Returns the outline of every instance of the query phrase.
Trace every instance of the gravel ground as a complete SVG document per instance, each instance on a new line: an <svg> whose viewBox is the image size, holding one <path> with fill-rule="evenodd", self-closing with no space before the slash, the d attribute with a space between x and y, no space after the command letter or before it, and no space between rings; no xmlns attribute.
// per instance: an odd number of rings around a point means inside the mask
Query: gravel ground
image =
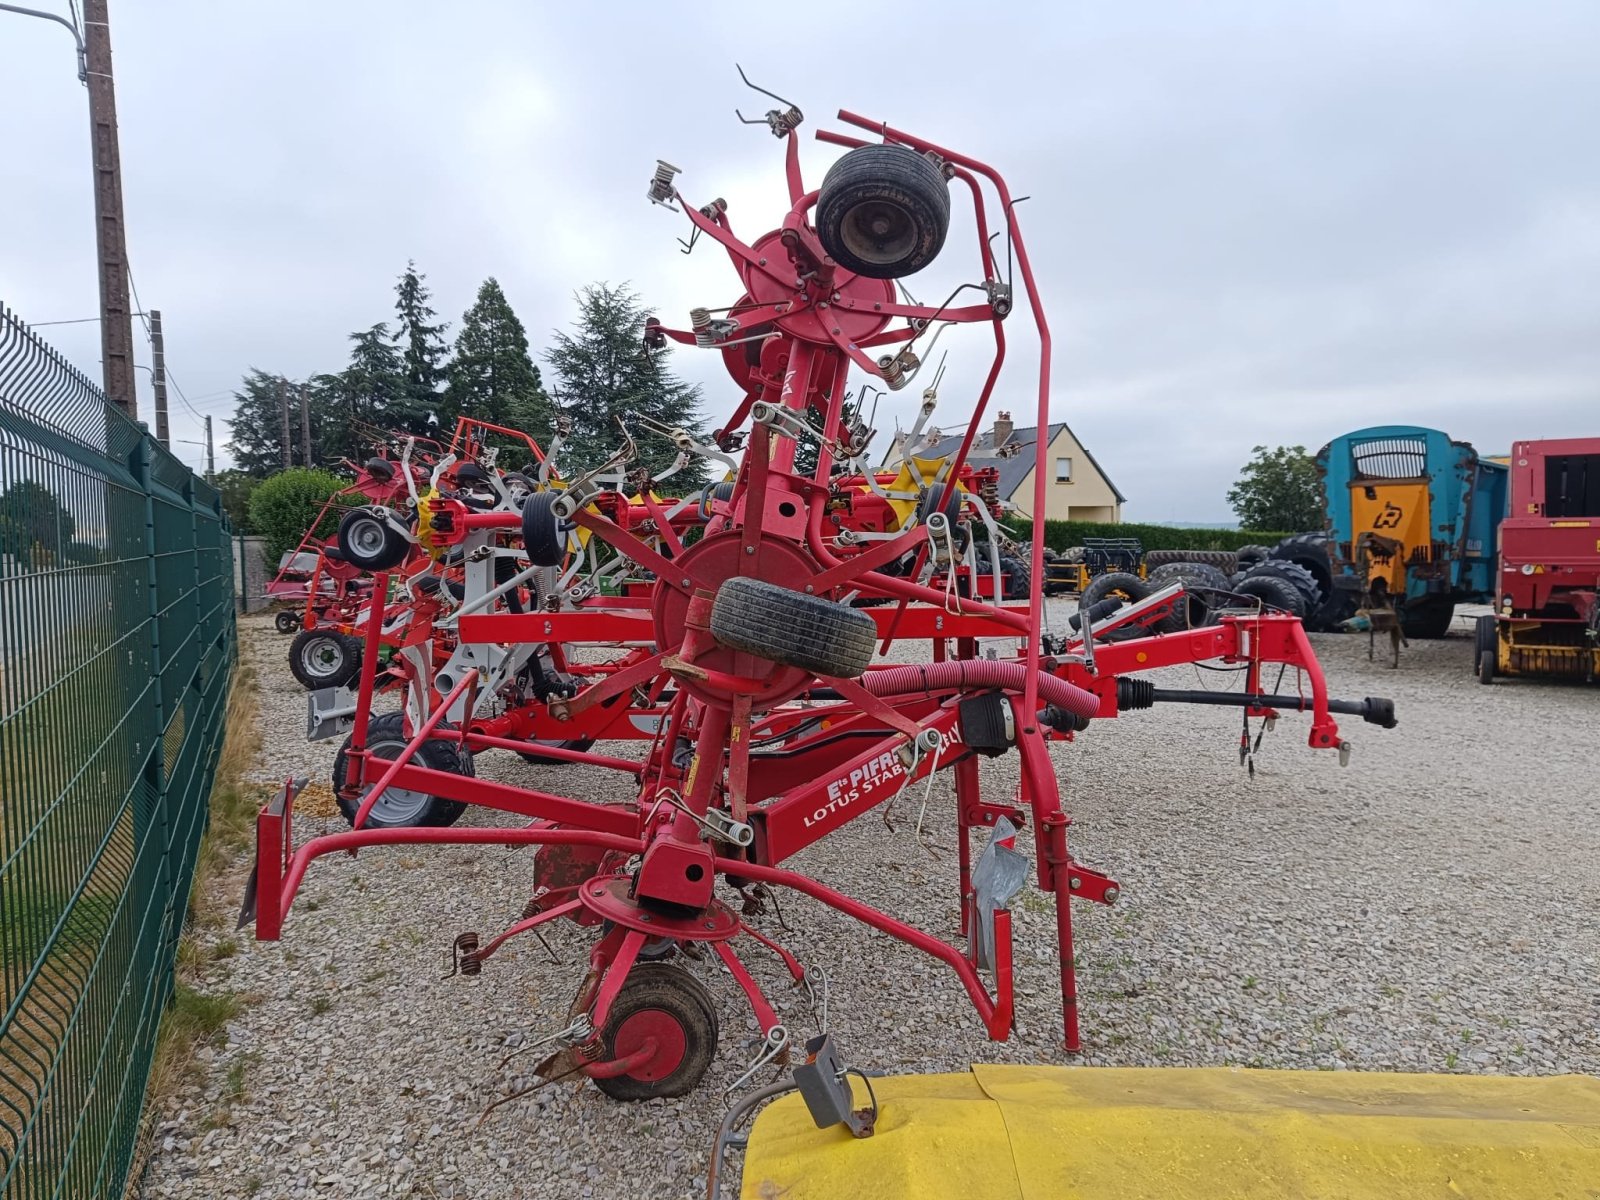
<svg viewBox="0 0 1600 1200"><path fill-rule="evenodd" d="M1238 716L1229 710L1166 706L1097 725L1075 744L1053 746L1072 814L1074 855L1121 881L1117 907L1076 906L1086 1065L1198 1065L1533 1074L1600 1071L1600 822L1594 815L1594 690L1514 681L1483 689L1472 677L1466 620L1444 642L1411 644L1398 671L1368 661L1365 637L1314 637L1336 696L1392 695L1401 727L1345 726L1356 751L1348 767L1305 746L1306 720L1287 716L1263 742L1253 778L1238 765ZM535 1053L498 1068L510 1048L553 1029L583 968L587 935L561 922L548 931L554 964L536 941L516 939L474 979L445 979L450 941L462 929L491 933L517 917L529 891L530 850L377 850L316 863L279 944L246 942L211 966L207 987L233 989L247 1001L221 1045L200 1051L209 1074L163 1111L146 1196L678 1197L703 1195L706 1154L729 1087L750 1058L755 1026L736 984L708 962L695 967L721 1003L721 1053L700 1089L681 1100L618 1105L591 1087L557 1084L478 1119L487 1103L527 1083ZM962 1070L971 1062L1063 1063L1051 906L1038 893L1025 892L1016 909L1018 1028L1008 1043L987 1042L958 982L944 967L801 897L785 898L786 943L831 977L829 1023L853 1062L894 1072ZM790 862L849 893L950 937L957 921L951 791L941 785L929 805L932 852L911 837L912 796L901 798L897 835L870 814ZM263 783L304 771L326 780L337 743L304 744L304 699L283 662L288 640L251 618L241 640L262 678ZM509 755L480 756L478 774L597 797L616 785L604 771L529 767ZM773 958L746 958L798 1037L815 1023ZM1160 673L1168 687L1225 687L1230 677L1183 668ZM1015 779L1015 756L984 761L985 781L1003 795ZM299 821L300 840L343 822ZM1059 628L1071 604L1052 601L1051 624Z"/></svg>

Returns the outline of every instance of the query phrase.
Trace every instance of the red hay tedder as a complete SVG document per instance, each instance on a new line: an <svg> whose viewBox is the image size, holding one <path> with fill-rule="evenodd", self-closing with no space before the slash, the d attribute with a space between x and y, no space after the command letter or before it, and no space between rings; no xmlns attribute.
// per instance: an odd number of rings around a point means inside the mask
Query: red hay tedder
<svg viewBox="0 0 1600 1200"><path fill-rule="evenodd" d="M959 978L992 1039L1006 1039L1014 1023L1009 896L975 885L973 830L990 831L989 853L1020 859L1002 823L1033 829L1033 881L1055 898L1065 1047L1080 1046L1070 900L1114 903L1118 884L1073 859L1049 740L1079 735L1097 720L1164 700L1235 704L1249 718L1308 711L1312 747L1346 751L1333 711L1392 726L1388 701L1333 702L1299 621L1248 599L1221 597L1207 625L1180 629L1190 595L1177 583L1127 607L1108 600L1057 640L1045 635L1041 571L1014 603L970 568L973 526L990 521L983 480L965 462L1005 363L1014 269L1039 349L1037 423L1050 422L1051 338L1007 182L985 163L875 120L839 113L872 140L824 131L821 140L846 149L814 191L800 173L800 112L782 100L765 122L784 144L788 207L778 227L748 241L734 234L724 202L684 202L663 162L649 185L650 200L683 210L696 236L722 246L740 279L736 300L723 310L694 309L686 330L648 323L645 351L672 340L721 352L740 396L708 445L669 430L681 454L724 464L730 478L686 499L664 500L630 467L631 439L604 468L540 485L485 511L434 487L412 497L410 514L379 505L349 514L340 541L377 575L370 590L354 726L337 775L353 829L293 844L293 783L259 815L257 868L245 910L260 939L275 940L312 861L326 854L392 844L537 845L531 894L523 918L490 940L457 939L459 968L472 975L509 939L562 919L597 930L588 965L541 1073L582 1073L618 1099L679 1095L696 1086L716 1053L716 1008L697 977L666 958L686 942L713 952L743 989L766 1039L757 1066L786 1056L791 1038L739 955L752 948L778 955L799 986L814 979L797 956L750 923L769 889L790 888L938 959ZM910 925L782 864L798 852L941 770L954 776L962 921L955 941ZM917 375L924 338L950 323L986 326L994 355L955 455L880 473L865 458L870 432L846 414L846 380L853 369L895 391ZM600 804L474 777L470 753L500 748L614 771L615 801ZM977 278L936 307L905 301L893 282L931 263L944 242L953 190L973 206ZM460 607L419 608L415 580L457 547L486 573ZM1246 686L1230 694L1162 691L1133 673L1205 659L1237 666ZM409 705L404 719L373 716L380 641L404 606L411 617L394 662ZM607 589L585 586L575 566L598 545L649 583ZM371 817L392 790L437 800L423 823L377 827ZM978 760L1016 753L1021 787L986 796ZM540 683L508 700L488 685L509 661L536 665ZM443 828L469 803L516 818L499 828ZM1300 673L1300 694L1266 695L1260 671L1271 663ZM629 736L644 743L636 759L593 753L592 742ZM498 604L529 579L541 581L517 612ZM1007 639L1009 657L980 657L978 639ZM488 575L494 556L517 555L517 575ZM454 649L436 654L432 639L441 622L453 628ZM604 662L567 654L578 645L612 647ZM994 251L989 213L998 212L1008 247ZM1044 462L1035 473L1034 512L1044 511ZM810 470L794 466L802 443L816 447ZM1032 533L1032 563L1042 563L1043 522Z"/></svg>

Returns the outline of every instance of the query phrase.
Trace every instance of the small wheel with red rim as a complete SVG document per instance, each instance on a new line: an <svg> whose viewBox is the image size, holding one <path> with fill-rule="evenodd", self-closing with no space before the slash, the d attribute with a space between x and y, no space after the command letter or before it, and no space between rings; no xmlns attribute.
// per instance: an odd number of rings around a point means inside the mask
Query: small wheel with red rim
<svg viewBox="0 0 1600 1200"><path fill-rule="evenodd" d="M701 982L681 968L663 963L643 962L634 966L614 1002L601 1033L606 1060L616 1061L638 1052L653 1040L655 1053L624 1075L595 1078L596 1085L611 1098L628 1101L680 1096L692 1090L704 1076L715 1055L719 1028L713 998Z"/></svg>

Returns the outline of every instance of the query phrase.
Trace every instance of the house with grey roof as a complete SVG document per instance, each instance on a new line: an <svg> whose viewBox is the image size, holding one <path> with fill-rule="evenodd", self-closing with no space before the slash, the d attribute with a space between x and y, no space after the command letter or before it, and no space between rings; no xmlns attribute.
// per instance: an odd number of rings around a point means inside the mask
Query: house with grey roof
<svg viewBox="0 0 1600 1200"><path fill-rule="evenodd" d="M1048 427L1049 447L1045 457L1046 481L1045 519L1105 522L1120 522L1124 496L1066 423L1057 421ZM1011 504L1019 515L1033 518L1037 427L1015 428L1009 412L1000 411L991 429L975 439L968 458L975 468L998 467L1000 474L999 497ZM953 455L960 445L961 436L940 439L917 456L932 458Z"/></svg>

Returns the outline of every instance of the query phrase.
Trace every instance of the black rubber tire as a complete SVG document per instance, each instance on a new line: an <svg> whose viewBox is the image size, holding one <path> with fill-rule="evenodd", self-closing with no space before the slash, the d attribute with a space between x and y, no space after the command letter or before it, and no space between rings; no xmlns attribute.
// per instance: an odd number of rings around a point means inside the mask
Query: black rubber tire
<svg viewBox="0 0 1600 1200"><path fill-rule="evenodd" d="M797 667L825 677L854 678L860 675L871 661L877 640L877 625L870 616L847 605L797 592L755 578L733 577L723 582L714 600L710 620L711 633L722 644L780 664Z"/></svg>
<svg viewBox="0 0 1600 1200"><path fill-rule="evenodd" d="M1070 564L1082 564L1085 560L1085 546L1072 546L1059 554L1058 561Z"/></svg>
<svg viewBox="0 0 1600 1200"><path fill-rule="evenodd" d="M1246 579L1267 576L1281 579L1295 587L1301 594L1303 602L1302 620L1317 610L1323 599L1314 577L1303 567L1291 562L1271 559L1250 568L1245 574Z"/></svg>
<svg viewBox="0 0 1600 1200"><path fill-rule="evenodd" d="M1300 619L1304 613L1304 598L1299 590L1287 581L1270 575L1263 575L1244 579L1231 588L1237 595L1254 597L1260 600L1265 608L1286 612Z"/></svg>
<svg viewBox="0 0 1600 1200"><path fill-rule="evenodd" d="M1304 568L1315 581L1318 593L1316 605L1308 608L1305 622L1308 629L1321 632L1335 630L1355 612L1360 596L1355 588L1339 588L1334 586L1336 568L1329 550L1329 536L1323 531L1313 531L1285 537L1271 552L1271 560L1291 563Z"/></svg>
<svg viewBox="0 0 1600 1200"><path fill-rule="evenodd" d="M959 487L947 493L946 484L939 482L928 485L921 493L915 511L916 519L919 524L924 524L933 513L942 511L954 530L962 510L962 495Z"/></svg>
<svg viewBox="0 0 1600 1200"><path fill-rule="evenodd" d="M525 473L515 471L502 474L500 478L500 484L510 496L515 497L513 487L520 488L523 493L522 500L525 502L528 495L535 494L537 490L537 483Z"/></svg>
<svg viewBox="0 0 1600 1200"><path fill-rule="evenodd" d="M397 465L385 459L374 457L367 460L364 464L364 469L375 478L386 482L393 479Z"/></svg>
<svg viewBox="0 0 1600 1200"><path fill-rule="evenodd" d="M1028 564L1024 560L1004 554L1000 559L1000 569L1004 576L1003 583L1004 592L1003 599L1012 601L1028 599L1030 595L1031 575Z"/></svg>
<svg viewBox="0 0 1600 1200"><path fill-rule="evenodd" d="M1233 573L1238 567L1237 556L1231 551L1181 550L1151 550L1144 555L1144 563L1149 570L1164 566L1178 564L1202 564L1217 570L1225 576Z"/></svg>
<svg viewBox="0 0 1600 1200"><path fill-rule="evenodd" d="M394 819L397 809L404 810L405 805L393 803L387 794L372 810L363 828L441 827L453 825L466 810L467 804L434 796L421 797L416 807L401 820ZM456 743L439 739L430 739L423 743L411 761L417 765L470 777L475 775L472 757ZM385 749L381 757L394 757L411 740L404 731L404 715L398 711L373 716L368 725L367 746L369 750ZM332 784L338 806L346 821L354 824L361 800L349 801L341 794L348 768L347 754L352 739L347 737L336 757L332 774Z"/></svg>
<svg viewBox="0 0 1600 1200"><path fill-rule="evenodd" d="M281 611L276 614L274 624L277 632L286 635L293 633L301 627L301 618L291 611Z"/></svg>
<svg viewBox="0 0 1600 1200"><path fill-rule="evenodd" d="M733 481L723 481L704 488L697 507L700 521L704 523L709 522L714 515L712 505L717 502L726 503L733 496L734 486Z"/></svg>
<svg viewBox="0 0 1600 1200"><path fill-rule="evenodd" d="M289 650L289 666L296 680L309 691L342 686L356 678L361 668L362 644L359 640L332 629L301 630L292 641Z"/></svg>
<svg viewBox="0 0 1600 1200"><path fill-rule="evenodd" d="M949 188L940 168L924 155L908 147L890 144L875 144L852 149L834 163L823 180L814 214L817 235L827 253L838 265L857 274L877 279L900 279L928 266L941 250L948 228L950 212Z"/></svg>
<svg viewBox="0 0 1600 1200"><path fill-rule="evenodd" d="M1249 544L1238 548L1235 552L1236 558L1241 568L1260 562L1265 561L1271 556L1271 547L1257 544Z"/></svg>
<svg viewBox="0 0 1600 1200"><path fill-rule="evenodd" d="M1492 684L1496 678L1498 667L1498 621L1491 613L1478 616L1475 627L1475 672L1480 682L1485 685Z"/></svg>
<svg viewBox="0 0 1600 1200"><path fill-rule="evenodd" d="M1226 590L1228 585L1227 577L1216 568L1204 563L1177 562L1159 566L1147 575L1145 582L1149 591L1153 592L1174 582L1180 582L1192 588ZM1160 632L1169 633L1203 627L1212 623L1212 610L1221 599L1203 590L1191 590L1184 605L1174 606L1173 611L1156 626Z"/></svg>
<svg viewBox="0 0 1600 1200"><path fill-rule="evenodd" d="M400 565L410 555L411 543L370 507L359 507L345 514L339 525L337 539L339 551L347 562L365 571L386 571Z"/></svg>
<svg viewBox="0 0 1600 1200"><path fill-rule="evenodd" d="M551 491L535 492L526 498L522 507L522 529L524 546L531 564L539 566L560 566L565 559L567 536L564 524L552 509L559 494Z"/></svg>
<svg viewBox="0 0 1600 1200"><path fill-rule="evenodd" d="M1131 604L1143 599L1149 594L1149 589L1144 580L1130 573L1120 572L1108 572L1092 578L1078 598L1078 612L1086 612L1107 598L1118 597ZM1142 626L1136 625L1113 630L1102 635L1097 635L1097 640L1118 641L1147 636L1154 631Z"/></svg>
<svg viewBox="0 0 1600 1200"><path fill-rule="evenodd" d="M667 963L647 962L636 963L619 991L600 1032L606 1061L618 1056L616 1037L630 1017L649 1010L667 1016L682 1029L685 1045L683 1057L677 1067L660 1079L641 1079L626 1075L594 1080L601 1091L616 1100L633 1101L681 1096L696 1088L716 1055L719 1029L714 1000L701 982L682 968Z"/></svg>
<svg viewBox="0 0 1600 1200"><path fill-rule="evenodd" d="M1454 602L1431 599L1407 606L1399 610L1402 629L1408 639L1437 640L1445 638L1454 619Z"/></svg>

